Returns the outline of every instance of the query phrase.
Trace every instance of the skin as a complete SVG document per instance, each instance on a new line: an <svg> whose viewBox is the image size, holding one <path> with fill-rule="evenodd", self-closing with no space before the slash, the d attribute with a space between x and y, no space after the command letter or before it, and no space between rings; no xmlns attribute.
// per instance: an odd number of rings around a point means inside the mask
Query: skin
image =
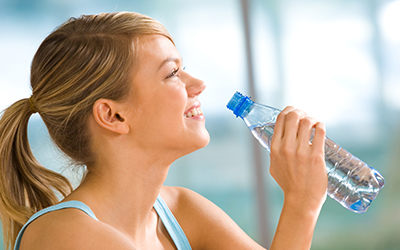
<svg viewBox="0 0 400 250"><path fill-rule="evenodd" d="M174 45L165 37L157 35L151 35L141 38L142 46L138 53L138 67L132 74L132 87L127 99L119 103L102 98L95 103L88 123L93 138L92 149L98 158L95 164L88 166L89 172L82 184L69 196L64 200L80 200L92 209L99 221L94 220L78 209L65 209L49 213L34 221L27 229L22 239L21 250L74 249L120 249L124 250L141 249L176 249L172 241L153 208L158 195L162 196L182 227L193 249L264 249L244 233L229 216L211 202L194 192L184 188L163 186L170 166L176 159L207 145L209 141L209 135L205 128L205 117L201 114L188 118L183 114L195 107L200 107L198 97L205 87L204 82L193 77L183 70L181 57ZM321 208L326 196L327 179L323 154L325 131L324 125L309 117L304 112L288 106L278 117L272 142L270 172L282 189L285 196L283 209L271 249L309 249L316 222ZM308 143L312 128L316 130L313 144ZM309 183L314 183L311 190Z"/></svg>

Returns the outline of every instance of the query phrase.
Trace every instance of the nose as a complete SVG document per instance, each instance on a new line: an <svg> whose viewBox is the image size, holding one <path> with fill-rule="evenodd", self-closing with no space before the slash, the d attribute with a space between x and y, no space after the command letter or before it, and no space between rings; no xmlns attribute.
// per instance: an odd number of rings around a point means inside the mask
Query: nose
<svg viewBox="0 0 400 250"><path fill-rule="evenodd" d="M187 74L186 85L186 89L189 97L194 97L199 95L203 92L206 87L206 84L201 80L193 77L189 74Z"/></svg>

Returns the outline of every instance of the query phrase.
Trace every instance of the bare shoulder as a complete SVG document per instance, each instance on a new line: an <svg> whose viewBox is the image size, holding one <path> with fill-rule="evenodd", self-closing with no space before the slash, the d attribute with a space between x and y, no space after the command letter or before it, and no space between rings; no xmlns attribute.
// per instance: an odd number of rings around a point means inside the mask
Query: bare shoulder
<svg viewBox="0 0 400 250"><path fill-rule="evenodd" d="M27 228L22 238L20 250L35 250L39 249L43 250L52 249L61 250L100 249L113 249L134 250L132 243L124 236L116 230L104 223L95 220L82 211L74 208L69 208L48 213L40 217L31 223Z"/></svg>
<svg viewBox="0 0 400 250"><path fill-rule="evenodd" d="M201 249L264 249L253 240L221 209L208 199L193 191L182 187L163 187L160 195L168 206L181 226L189 240L192 248Z"/></svg>
<svg viewBox="0 0 400 250"><path fill-rule="evenodd" d="M198 193L189 189L181 187L170 187L164 186L161 192L161 196L170 209L177 219L180 219L182 216L182 220L188 219L191 221L198 219L203 220L202 216L203 217L208 217L213 214L219 214L224 213L222 210L209 200Z"/></svg>
<svg viewBox="0 0 400 250"><path fill-rule="evenodd" d="M171 186L163 186L163 187L160 194L163 199L171 210L171 211L175 211L181 209L186 206L190 206L195 204L196 203L201 202L201 200L205 199L204 197L197 193L189 189L181 187Z"/></svg>

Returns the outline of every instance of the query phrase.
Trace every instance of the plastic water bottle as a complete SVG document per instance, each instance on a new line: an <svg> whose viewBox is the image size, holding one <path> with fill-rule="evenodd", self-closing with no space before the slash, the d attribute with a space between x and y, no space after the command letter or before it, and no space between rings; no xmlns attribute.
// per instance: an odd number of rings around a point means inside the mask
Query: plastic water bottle
<svg viewBox="0 0 400 250"><path fill-rule="evenodd" d="M328 195L349 210L358 213L364 213L383 187L385 182L383 177L374 169L326 137L325 144L325 158L328 177L328 184L327 191ZM256 139L269 151L275 124L278 115L281 111L275 108L253 102L249 97L245 96L238 92L236 92L229 102L227 108L233 111L236 116L242 118ZM312 133L310 140L312 142L314 134Z"/></svg>

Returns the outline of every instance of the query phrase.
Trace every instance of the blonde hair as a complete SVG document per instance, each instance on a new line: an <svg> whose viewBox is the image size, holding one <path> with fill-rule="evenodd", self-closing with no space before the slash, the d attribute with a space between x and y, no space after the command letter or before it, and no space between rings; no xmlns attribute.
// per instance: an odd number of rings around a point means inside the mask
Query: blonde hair
<svg viewBox="0 0 400 250"><path fill-rule="evenodd" d="M90 139L87 123L87 116L91 113L94 102L102 97L116 101L124 99L129 90L130 76L134 67L136 50L140 37L144 35L157 34L165 36L173 42L165 27L153 19L137 13L119 12L94 15L85 15L78 18L72 18L58 28L43 41L33 59L31 69L31 78L32 94L31 98L18 101L4 111L0 123L0 212L6 249L13 247L19 231L33 213L58 202L57 193L65 197L73 190L70 182L63 176L41 166L32 154L28 140L27 131L28 122L31 114L37 111L46 125L50 135L55 144L78 165L87 165L95 161L95 156L90 147Z"/></svg>

